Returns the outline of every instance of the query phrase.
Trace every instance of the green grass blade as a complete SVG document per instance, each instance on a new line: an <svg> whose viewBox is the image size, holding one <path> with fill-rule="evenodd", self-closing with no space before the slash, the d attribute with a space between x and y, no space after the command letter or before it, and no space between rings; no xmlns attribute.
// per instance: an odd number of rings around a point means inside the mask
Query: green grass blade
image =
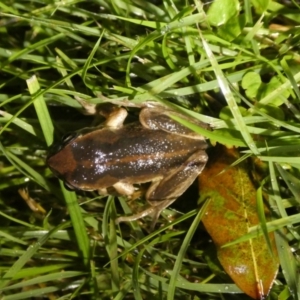
<svg viewBox="0 0 300 300"><path fill-rule="evenodd" d="M36 97L34 102L33 103L40 123L47 145L49 146L53 143L53 139L54 129L51 118L49 114L48 109L43 98L42 93L40 96ZM35 75L29 79L27 81L28 88L31 95L35 95L36 94L40 91L40 87L37 79Z"/></svg>

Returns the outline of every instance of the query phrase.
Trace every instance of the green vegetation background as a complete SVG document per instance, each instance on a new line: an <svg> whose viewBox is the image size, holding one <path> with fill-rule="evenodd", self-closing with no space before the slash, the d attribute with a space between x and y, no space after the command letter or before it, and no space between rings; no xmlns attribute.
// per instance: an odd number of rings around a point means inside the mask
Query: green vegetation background
<svg viewBox="0 0 300 300"><path fill-rule="evenodd" d="M152 100L176 107L213 127L214 131L206 132L199 128L193 128L215 143L240 147L245 159L252 155L261 159L266 174L262 184L277 218L271 223L262 222L262 229L276 231L281 268L267 299L300 299L299 260L299 206L300 178L299 141L300 95L298 84L300 77L299 59L300 1L243 0L187 1L92 0L88 1L5 1L0 2L0 239L0 299L30 299L42 296L53 299L197 299L248 299L225 274L217 261L214 248L197 215L197 189L192 192L196 199L175 208L180 212L169 209L160 220L158 229L149 235L146 229L150 220L115 226L113 220L117 214L130 214L131 210L123 198L100 197L95 193L72 193L64 190L45 165L47 147L65 133L90 125L93 120L81 114L77 98L99 104L108 98L120 102L129 100L137 104ZM167 220L176 220L176 225L170 224Z"/></svg>

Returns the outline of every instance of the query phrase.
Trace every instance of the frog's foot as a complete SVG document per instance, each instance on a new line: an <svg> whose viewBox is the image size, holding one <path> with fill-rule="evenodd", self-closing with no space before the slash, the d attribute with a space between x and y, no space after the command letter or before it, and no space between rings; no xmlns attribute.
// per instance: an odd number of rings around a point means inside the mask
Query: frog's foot
<svg viewBox="0 0 300 300"><path fill-rule="evenodd" d="M150 229L150 231L153 231L159 217L162 211L174 202L177 199L172 199L170 200L166 200L162 201L157 205L148 207L148 208L144 210L139 213L129 216L122 216L117 218L115 222L118 224L122 222L128 222L135 221L141 218L143 218L147 216L151 216L152 217L152 221Z"/></svg>
<svg viewBox="0 0 300 300"><path fill-rule="evenodd" d="M151 228L150 226L150 231L153 231L157 222L158 219L163 210L170 206L177 198L173 198L173 199L161 201L161 203L160 204L153 207L154 209L152 213L151 212L152 219Z"/></svg>
<svg viewBox="0 0 300 300"><path fill-rule="evenodd" d="M115 221L116 224L118 224L122 222L128 222L135 221L141 218L145 217L154 213L155 209L155 207L149 207L141 212L130 216L124 216L118 217Z"/></svg>

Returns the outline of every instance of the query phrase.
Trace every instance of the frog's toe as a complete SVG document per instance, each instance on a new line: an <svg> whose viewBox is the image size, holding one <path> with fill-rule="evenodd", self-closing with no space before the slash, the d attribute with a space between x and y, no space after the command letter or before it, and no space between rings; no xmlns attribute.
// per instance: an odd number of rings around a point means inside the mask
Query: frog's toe
<svg viewBox="0 0 300 300"><path fill-rule="evenodd" d="M150 215L155 212L155 207L150 207L144 210L139 213L129 216L122 216L117 218L115 222L117 224L121 223L122 222L128 222L135 221L139 219L147 216Z"/></svg>

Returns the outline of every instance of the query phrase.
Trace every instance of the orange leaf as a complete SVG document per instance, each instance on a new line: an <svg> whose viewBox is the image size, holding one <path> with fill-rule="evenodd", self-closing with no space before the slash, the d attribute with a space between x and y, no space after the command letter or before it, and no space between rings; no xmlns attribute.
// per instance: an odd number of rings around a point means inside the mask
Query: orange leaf
<svg viewBox="0 0 300 300"><path fill-rule="evenodd" d="M238 159L238 152L232 149L221 148L210 158L210 162L202 173L199 180L200 184L201 198L211 198L211 202L203 219L202 219L207 231L211 236L217 248L218 254L218 259L227 273L237 285L242 290L251 297L255 299L263 299L268 294L278 270L278 258L273 234L269 234L272 250L272 254L263 236L225 248L220 248L225 244L237 239L248 232L248 228L259 223L256 207L256 190L248 175L247 168L244 162L234 167L229 167L232 163ZM266 208L265 213L269 214Z"/></svg>

